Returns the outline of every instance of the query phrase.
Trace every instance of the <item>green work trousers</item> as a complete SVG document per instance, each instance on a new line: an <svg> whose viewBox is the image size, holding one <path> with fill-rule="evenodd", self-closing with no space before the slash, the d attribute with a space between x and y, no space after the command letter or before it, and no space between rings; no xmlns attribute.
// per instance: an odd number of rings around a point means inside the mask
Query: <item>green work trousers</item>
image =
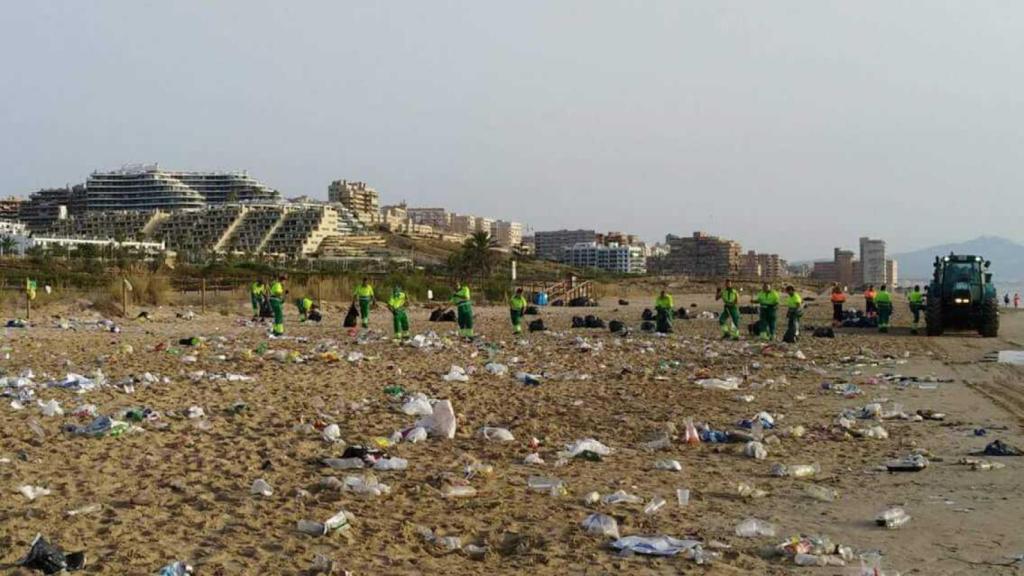
<svg viewBox="0 0 1024 576"><path fill-rule="evenodd" d="M269 300L273 315L273 322L272 333L276 335L284 335L284 303L282 298L273 296Z"/></svg>
<svg viewBox="0 0 1024 576"><path fill-rule="evenodd" d="M473 313L471 303L466 302L464 303L460 303L457 307L457 320L459 328L459 335L465 337L474 337L473 322Z"/></svg>
<svg viewBox="0 0 1024 576"><path fill-rule="evenodd" d="M362 327L367 328L369 324L369 320L371 299L367 297L360 297L358 300Z"/></svg>
<svg viewBox="0 0 1024 576"><path fill-rule="evenodd" d="M409 322L406 310L404 309L392 310L393 318L393 323L394 333L396 338L403 338L407 337L409 330Z"/></svg>
<svg viewBox="0 0 1024 576"><path fill-rule="evenodd" d="M762 305L760 308L760 336L764 339L774 340L776 335L777 313L777 305Z"/></svg>
<svg viewBox="0 0 1024 576"><path fill-rule="evenodd" d="M732 305L725 305L721 314L719 317L719 321L723 336L728 336L735 340L739 338L740 315L738 306Z"/></svg>
<svg viewBox="0 0 1024 576"><path fill-rule="evenodd" d="M520 334L522 331L521 323L522 325L523 310L519 309L510 309L510 316L514 334Z"/></svg>
<svg viewBox="0 0 1024 576"><path fill-rule="evenodd" d="M884 302L882 303L876 303L878 314L878 327L881 332L888 332L893 309L891 303Z"/></svg>

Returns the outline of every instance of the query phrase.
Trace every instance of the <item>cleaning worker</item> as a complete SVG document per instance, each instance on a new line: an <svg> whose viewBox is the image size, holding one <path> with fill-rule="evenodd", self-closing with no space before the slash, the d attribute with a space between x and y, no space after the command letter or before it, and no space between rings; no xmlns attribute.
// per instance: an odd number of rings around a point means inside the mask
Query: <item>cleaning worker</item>
<svg viewBox="0 0 1024 576"><path fill-rule="evenodd" d="M924 307L924 296L919 285L915 285L912 290L908 295L909 306L913 316L913 322L911 332L911 334L918 334L919 321L921 311Z"/></svg>
<svg viewBox="0 0 1024 576"><path fill-rule="evenodd" d="M873 285L869 285L864 293L865 303L865 315L869 318L877 317L878 313L876 303L876 292Z"/></svg>
<svg viewBox="0 0 1024 576"><path fill-rule="evenodd" d="M298 309L300 322L306 322L309 316L309 314L313 309L314 304L312 299L307 296L296 300L296 305Z"/></svg>
<svg viewBox="0 0 1024 576"><path fill-rule="evenodd" d="M523 289L518 287L509 302L511 322L513 327L513 332L516 336L522 333L522 320L528 303L523 294Z"/></svg>
<svg viewBox="0 0 1024 576"><path fill-rule="evenodd" d="M762 285L761 291L754 298L759 307L759 332L761 339L768 340L774 340L776 333L777 311L780 300L780 296L778 292L772 289L771 285L767 282Z"/></svg>
<svg viewBox="0 0 1024 576"><path fill-rule="evenodd" d="M373 288L369 283L368 278L363 277L360 285L356 289L354 295L353 302L358 301L362 327L365 329L369 327L369 317L371 304L375 302L375 297Z"/></svg>
<svg viewBox="0 0 1024 576"><path fill-rule="evenodd" d="M792 285L787 285L785 290L787 295L786 301L787 309L787 330L784 336L783 340L788 343L794 343L798 340L800 327L799 321L803 314L803 307L802 298Z"/></svg>
<svg viewBox="0 0 1024 576"><path fill-rule="evenodd" d="M269 301L273 314L273 318L272 335L281 337L284 333L284 296L288 293L284 288L283 283L287 280L287 276L283 275L276 281L271 284L269 291L270 297Z"/></svg>
<svg viewBox="0 0 1024 576"><path fill-rule="evenodd" d="M834 283L831 292L830 298L833 308L833 319L832 323L834 327L838 327L842 325L843 319L843 306L846 300L846 295L838 283Z"/></svg>
<svg viewBox="0 0 1024 576"><path fill-rule="evenodd" d="M882 285L880 289L874 297L874 302L877 309L879 332L888 332L889 328L890 320L893 311L891 294L887 290L886 285Z"/></svg>
<svg viewBox="0 0 1024 576"><path fill-rule="evenodd" d="M466 282L460 282L449 301L457 306L457 320L459 328L459 336L469 339L474 338L473 321L473 315L470 288Z"/></svg>
<svg viewBox="0 0 1024 576"><path fill-rule="evenodd" d="M665 334L673 332L672 325L672 320L675 314L673 299L663 288L655 301L656 321L656 332Z"/></svg>
<svg viewBox="0 0 1024 576"><path fill-rule="evenodd" d="M253 321L260 319L260 309L266 290L266 285L260 280L258 279L253 281L250 287L250 295L253 312Z"/></svg>
<svg viewBox="0 0 1024 576"><path fill-rule="evenodd" d="M409 322L407 312L407 296L399 284L393 287L392 293L388 300L387 305L393 316L394 340L397 341L404 340L409 338Z"/></svg>
<svg viewBox="0 0 1024 576"><path fill-rule="evenodd" d="M739 302L739 292L732 285L730 279L726 279L724 287L716 291L716 300L722 299L723 305L723 310L719 318L719 322L722 333L722 339L726 339L739 340L739 327L740 323Z"/></svg>

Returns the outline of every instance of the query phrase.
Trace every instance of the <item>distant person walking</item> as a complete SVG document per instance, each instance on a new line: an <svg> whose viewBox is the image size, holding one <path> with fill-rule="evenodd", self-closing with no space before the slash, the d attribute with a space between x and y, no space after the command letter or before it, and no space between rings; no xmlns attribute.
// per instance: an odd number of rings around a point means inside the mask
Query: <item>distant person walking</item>
<svg viewBox="0 0 1024 576"><path fill-rule="evenodd" d="M672 324L672 320L674 316L674 305L672 296L663 289L655 301L656 323L656 332L663 334L671 333L673 331Z"/></svg>
<svg viewBox="0 0 1024 576"><path fill-rule="evenodd" d="M470 339L474 339L473 314L470 288L466 282L460 282L449 301L456 305L459 334L462 338Z"/></svg>
<svg viewBox="0 0 1024 576"><path fill-rule="evenodd" d="M1005 293L1004 296L1004 305L1007 307L1011 306L1010 305L1010 298L1009 293Z"/></svg>
<svg viewBox="0 0 1024 576"><path fill-rule="evenodd" d="M726 279L723 287L716 292L716 300L722 299L723 305L723 310L719 317L719 322L722 333L722 339L726 339L739 340L739 327L740 323L739 302L739 291L733 287L730 279Z"/></svg>
<svg viewBox="0 0 1024 576"><path fill-rule="evenodd" d="M369 323L370 309L375 300L374 291L367 278L363 277L361 283L354 292L353 303L358 303L362 327L365 329L369 327Z"/></svg>
<svg viewBox="0 0 1024 576"><path fill-rule="evenodd" d="M800 331L800 319L803 314L803 305L802 298L792 285L787 285L785 290L787 294L786 302L787 308L787 330L783 338L784 342L790 343L794 343L799 339Z"/></svg>
<svg viewBox="0 0 1024 576"><path fill-rule="evenodd" d="M911 334L917 334L918 330L921 310L924 308L924 296L919 285L915 285L912 290L908 295L909 306L913 316L913 320Z"/></svg>
<svg viewBox="0 0 1024 576"><path fill-rule="evenodd" d="M869 318L877 317L878 313L876 303L876 292L873 285L869 285L864 293L865 303L865 315Z"/></svg>
<svg viewBox="0 0 1024 576"><path fill-rule="evenodd" d="M755 300L759 306L759 334L762 340L774 340L776 335L777 311L780 300L780 295L777 291L773 290L770 283L763 283L761 291L756 295Z"/></svg>
<svg viewBox="0 0 1024 576"><path fill-rule="evenodd" d="M893 310L892 303L892 296L887 290L886 285L882 285L880 289L875 296L874 300L877 308L878 322L879 331L884 333L889 331L890 321Z"/></svg>
<svg viewBox="0 0 1024 576"><path fill-rule="evenodd" d="M835 283L832 288L830 298L833 308L833 316L832 323L834 327L841 326L843 321L843 306L846 300L846 295L838 283Z"/></svg>
<svg viewBox="0 0 1024 576"><path fill-rule="evenodd" d="M509 302L510 312L510 317L513 329L513 334L518 335L522 333L522 321L528 304L526 299L523 294L523 289L518 287Z"/></svg>
<svg viewBox="0 0 1024 576"><path fill-rule="evenodd" d="M287 280L287 276L283 275L271 284L269 291L270 298L269 301L273 314L273 318L272 335L281 337L284 333L284 296L288 293L284 288L283 283Z"/></svg>
<svg viewBox="0 0 1024 576"><path fill-rule="evenodd" d="M1013 306L1016 310L1019 306L1021 298L1019 293L1015 293L1013 300Z"/></svg>

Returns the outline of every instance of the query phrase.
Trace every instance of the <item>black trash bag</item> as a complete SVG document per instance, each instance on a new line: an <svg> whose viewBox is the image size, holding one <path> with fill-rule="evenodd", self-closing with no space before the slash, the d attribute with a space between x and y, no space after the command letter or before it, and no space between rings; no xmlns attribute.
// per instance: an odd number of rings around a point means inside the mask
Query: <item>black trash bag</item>
<svg viewBox="0 0 1024 576"><path fill-rule="evenodd" d="M322 314L318 309L314 309L307 313L307 320L319 323L322 321Z"/></svg>
<svg viewBox="0 0 1024 576"><path fill-rule="evenodd" d="M273 318L273 310L270 304L269 300L265 299L260 302L259 317L262 318Z"/></svg>
<svg viewBox="0 0 1024 576"><path fill-rule="evenodd" d="M430 312L429 318L429 322L437 322L441 321L441 317L444 311L443 309L435 309Z"/></svg>
<svg viewBox="0 0 1024 576"><path fill-rule="evenodd" d="M528 327L529 332L534 332L545 331L546 329L542 318L529 322Z"/></svg>
<svg viewBox="0 0 1024 576"><path fill-rule="evenodd" d="M136 319L143 319L148 320L150 319L150 315L148 311L142 311L137 315Z"/></svg>
<svg viewBox="0 0 1024 576"><path fill-rule="evenodd" d="M578 316L572 316L572 328L581 328L585 327L585 322L583 318Z"/></svg>
<svg viewBox="0 0 1024 576"><path fill-rule="evenodd" d="M819 338L834 338L835 334L834 329L830 327L818 327L813 330L813 336Z"/></svg>
<svg viewBox="0 0 1024 576"><path fill-rule="evenodd" d="M527 306L524 312L524 315L530 315L534 316L539 314L539 311L537 307L538 306L530 305L528 306Z"/></svg>
<svg viewBox="0 0 1024 576"><path fill-rule="evenodd" d="M642 313L641 318L644 321L654 321L655 316L652 310L648 308L645 308Z"/></svg>
<svg viewBox="0 0 1024 576"><path fill-rule="evenodd" d="M595 329L602 329L606 328L605 322L600 318L593 315L587 315L584 319L585 327Z"/></svg>
<svg viewBox="0 0 1024 576"><path fill-rule="evenodd" d="M551 302L550 306L560 307L565 306L565 302L561 299L558 299Z"/></svg>
<svg viewBox="0 0 1024 576"><path fill-rule="evenodd" d="M641 325L641 330L644 332L654 332L656 327L654 322L650 321L644 321Z"/></svg>
<svg viewBox="0 0 1024 576"><path fill-rule="evenodd" d="M627 300L623 299L619 299L617 303L621 306L627 306L631 303Z"/></svg>
<svg viewBox="0 0 1024 576"><path fill-rule="evenodd" d="M686 308L681 306L676 312L676 319L681 319L686 320L691 318Z"/></svg>
<svg viewBox="0 0 1024 576"><path fill-rule="evenodd" d="M740 314L758 314L759 312L758 307L756 306L744 305L746 306L740 306L739 309Z"/></svg>
<svg viewBox="0 0 1024 576"><path fill-rule="evenodd" d="M787 329L783 336L783 342L791 344L797 342L797 336L795 332Z"/></svg>
<svg viewBox="0 0 1024 576"><path fill-rule="evenodd" d="M37 534L33 541L29 553L18 563L23 567L34 570L38 570L47 575L60 573L65 570L70 571L76 571L81 569L85 566L86 560L84 552L77 552L66 554L57 546L50 543L41 535Z"/></svg>
<svg viewBox="0 0 1024 576"><path fill-rule="evenodd" d="M569 300L568 306L573 307L583 307L588 306L589 299L585 297L577 297Z"/></svg>
<svg viewBox="0 0 1024 576"><path fill-rule="evenodd" d="M457 322L457 315L455 310L446 310L441 316L441 322Z"/></svg>
<svg viewBox="0 0 1024 576"><path fill-rule="evenodd" d="M986 446L984 450L979 454L991 456L1021 456L1023 453L1018 449L999 440L995 440Z"/></svg>
<svg viewBox="0 0 1024 576"><path fill-rule="evenodd" d="M623 322L615 320L610 321L608 326L611 333L619 333L623 332L626 328Z"/></svg>
<svg viewBox="0 0 1024 576"><path fill-rule="evenodd" d="M344 318L343 323L343 327L349 328L356 327L358 323L359 313L355 305L351 304Z"/></svg>
<svg viewBox="0 0 1024 576"><path fill-rule="evenodd" d="M760 322L756 321L748 324L748 334L751 336L760 336Z"/></svg>

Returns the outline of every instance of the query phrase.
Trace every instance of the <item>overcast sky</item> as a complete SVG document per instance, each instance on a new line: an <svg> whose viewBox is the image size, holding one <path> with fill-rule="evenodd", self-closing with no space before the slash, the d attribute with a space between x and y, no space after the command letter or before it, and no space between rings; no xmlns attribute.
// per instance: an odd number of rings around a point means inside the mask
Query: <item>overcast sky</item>
<svg viewBox="0 0 1024 576"><path fill-rule="evenodd" d="M1024 6L1020 2L766 1L398 1L38 1L6 2L0 22L0 194L26 195L37 188L84 181L90 171L143 161L175 169L243 169L289 196L326 197L327 183L338 178L365 180L378 189L385 204L400 201L522 221L539 230L566 227L625 230L652 240L700 229L793 259L827 256L835 244L855 249L859 235L883 237L894 252L991 233L1023 241L1024 117L1021 65L1024 48Z"/></svg>

